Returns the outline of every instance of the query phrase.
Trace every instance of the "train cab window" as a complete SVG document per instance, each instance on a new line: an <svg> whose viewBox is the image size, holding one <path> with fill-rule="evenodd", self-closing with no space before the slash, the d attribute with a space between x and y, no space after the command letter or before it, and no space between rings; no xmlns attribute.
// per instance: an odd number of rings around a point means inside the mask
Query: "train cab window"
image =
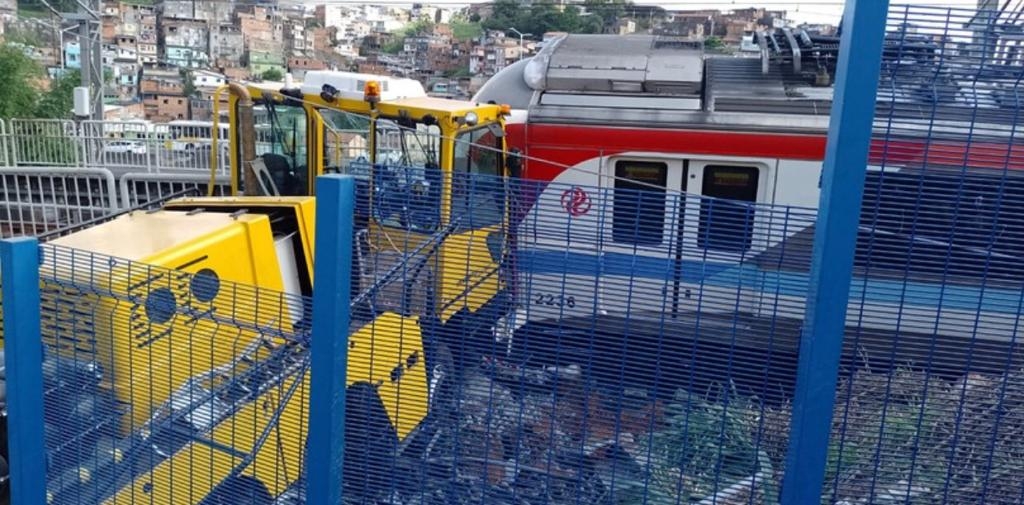
<svg viewBox="0 0 1024 505"><path fill-rule="evenodd" d="M644 161L622 160L616 162L613 219L613 242L636 245L659 245L663 242L666 199L666 190L668 167L666 163Z"/></svg>
<svg viewBox="0 0 1024 505"><path fill-rule="evenodd" d="M262 158L277 191L283 196L306 194L308 176L307 171L308 162L306 141L307 135L307 117L305 109L300 105L275 104L269 103L265 105L266 114L261 123L256 126L256 154Z"/></svg>
<svg viewBox="0 0 1024 505"><path fill-rule="evenodd" d="M702 195L709 198L702 200L699 223L698 246L704 249L727 252L740 253L750 248L752 240L755 211L751 203L756 202L759 170L755 167L710 165L704 168Z"/></svg>
<svg viewBox="0 0 1024 505"><path fill-rule="evenodd" d="M356 161L355 170L364 169L365 161L370 159L369 146L370 118L325 108L318 111L323 120L321 135L323 139L323 164L325 172L352 173L349 168ZM367 176L370 174L353 173L357 176Z"/></svg>
<svg viewBox="0 0 1024 505"><path fill-rule="evenodd" d="M373 212L377 221L386 226L399 228L418 233L433 233L440 224L443 176L440 164L441 131L438 125L417 123L415 127L403 126L385 119L376 120L373 149L375 149L373 175Z"/></svg>

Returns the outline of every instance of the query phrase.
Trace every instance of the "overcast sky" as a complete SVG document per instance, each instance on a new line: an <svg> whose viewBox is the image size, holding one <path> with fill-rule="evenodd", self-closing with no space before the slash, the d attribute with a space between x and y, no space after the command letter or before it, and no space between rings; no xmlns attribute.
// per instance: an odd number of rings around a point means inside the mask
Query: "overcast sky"
<svg viewBox="0 0 1024 505"><path fill-rule="evenodd" d="M842 13L844 2L837 0L812 0L802 1L762 0L723 0L702 2L698 1L674 1L670 3L651 0L635 0L633 3L659 5L667 9L715 9L726 10L756 6L788 11L790 19L795 21L816 23L820 22L837 23ZM919 4L935 6L973 7L977 5L977 0L891 0L891 5ZM871 0L859 0L870 2Z"/></svg>

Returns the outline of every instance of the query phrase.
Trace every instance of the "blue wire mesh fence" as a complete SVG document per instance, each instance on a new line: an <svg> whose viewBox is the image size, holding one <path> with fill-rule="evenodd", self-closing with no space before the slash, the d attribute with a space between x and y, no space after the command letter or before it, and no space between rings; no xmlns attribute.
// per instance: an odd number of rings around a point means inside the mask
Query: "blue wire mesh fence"
<svg viewBox="0 0 1024 505"><path fill-rule="evenodd" d="M998 11L899 6L890 9L875 121L875 135L858 240L858 252L847 318L846 348L857 351L841 369L823 500L835 503L1020 503L1024 498L1024 482L1020 479L1024 412L1024 376L1018 339L1022 299L1021 216L1024 181L1020 176L1022 153L1015 144L1021 109L1020 83L1024 75L1019 38L1020 6ZM881 338L880 345L868 350L863 343Z"/></svg>
<svg viewBox="0 0 1024 505"><path fill-rule="evenodd" d="M380 191L369 199L357 256L360 285L352 307L357 326L376 317L408 318L401 342L405 364L380 366L366 381L384 385L349 394L345 460L345 497L353 503L607 503L776 502L788 428L781 420L794 385L802 286L783 272L793 261L784 249L787 240L812 225L815 211L698 197L656 188L660 167L639 166L608 188L502 179L478 173L454 175L450 220L430 196L426 176L403 170L403 180L374 180ZM365 326L353 334L350 352L358 352L366 340L376 349L394 335ZM388 389L393 382L401 401Z"/></svg>
<svg viewBox="0 0 1024 505"><path fill-rule="evenodd" d="M758 203L758 195L744 192L758 172L730 165L689 166L637 161L616 164L598 186L496 178L497 157L470 149L455 152L463 168L447 180L435 167L379 166L363 176L357 207L348 357L343 485L346 503L440 504L469 503L777 503L784 469L817 210ZM826 475L824 503L1020 503L1024 384L1016 338L1021 303L1019 152L1014 147L1022 53L1003 36L1016 15L901 6L891 12L864 200ZM98 503L110 500L203 503L302 503L308 373L309 300L233 284L200 271L168 270L59 246L44 246L42 267L48 490L55 503ZM693 175L736 190L716 198L673 191L668 181Z"/></svg>
<svg viewBox="0 0 1024 505"><path fill-rule="evenodd" d="M308 300L225 281L200 261L174 270L56 245L43 245L41 251L41 324L44 347L43 376L47 468L46 485L49 503L67 504L126 503L270 503L271 497L301 495L308 386Z"/></svg>

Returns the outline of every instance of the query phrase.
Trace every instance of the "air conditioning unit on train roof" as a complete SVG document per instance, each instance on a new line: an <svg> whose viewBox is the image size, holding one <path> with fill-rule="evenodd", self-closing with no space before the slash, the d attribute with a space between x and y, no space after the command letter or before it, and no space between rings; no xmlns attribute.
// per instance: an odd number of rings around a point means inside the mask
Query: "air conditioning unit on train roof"
<svg viewBox="0 0 1024 505"><path fill-rule="evenodd" d="M699 98L702 92L704 59L702 42L679 38L644 35L617 36L573 34L562 38L546 46L530 63L535 67L524 71L527 82L533 89L548 92L651 94L682 96Z"/></svg>
<svg viewBox="0 0 1024 505"><path fill-rule="evenodd" d="M411 79L360 73L335 71L310 71L305 74L301 89L304 94L318 94L324 89L324 85L329 85L337 90L337 95L341 98L362 100L364 96L364 87L368 81L376 81L380 83L381 101L387 101L408 98L419 98L428 96L422 84L418 81Z"/></svg>

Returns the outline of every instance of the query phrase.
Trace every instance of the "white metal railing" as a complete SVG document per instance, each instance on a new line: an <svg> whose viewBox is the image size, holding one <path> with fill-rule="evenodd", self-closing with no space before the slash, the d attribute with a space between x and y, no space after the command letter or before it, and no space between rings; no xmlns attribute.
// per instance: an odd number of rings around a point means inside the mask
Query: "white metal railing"
<svg viewBox="0 0 1024 505"><path fill-rule="evenodd" d="M7 122L0 121L0 166L32 166L105 167L117 174L128 172L167 173L199 173L207 176L210 170L213 128L175 124L156 124L146 121L75 121L32 119L14 119ZM332 167L345 166L353 160L367 157L368 135L365 130L331 129L325 132L325 162ZM218 138L217 174L227 175L229 170L224 161L230 159L229 141L223 131ZM256 135L257 154L273 150L274 138L270 129L257 128ZM380 133L378 141L380 151L398 150L398 138L392 130Z"/></svg>
<svg viewBox="0 0 1024 505"><path fill-rule="evenodd" d="M211 142L203 138L214 133L212 129L186 124L155 124L148 121L74 121L39 119L14 119L0 122L0 230L0 236L42 233L88 221L196 188L199 194L206 194L210 174ZM328 129L325 140L325 160L330 167L344 170L352 161L368 158L366 130ZM220 137L215 195L226 194L229 168L223 164L229 157L228 139ZM268 150L274 139L269 132L257 129L257 150ZM381 149L386 150L398 140L387 132L380 137Z"/></svg>
<svg viewBox="0 0 1024 505"><path fill-rule="evenodd" d="M200 140L199 136L210 132L199 127L175 126L173 133L169 125L155 125L150 123L126 121L122 122L108 121L82 121L76 138L82 144L85 162L120 169L157 173L164 172L198 172L209 173L211 142ZM227 159L228 148L227 139L220 143L221 160ZM226 167L218 167L218 173L227 173ZM187 131L190 127L197 131Z"/></svg>
<svg viewBox="0 0 1024 505"><path fill-rule="evenodd" d="M193 188L198 191L197 195L205 195L209 184L209 177L198 173L126 173L119 179L121 208L131 208L152 201L168 197ZM214 195L219 196L228 194L229 180L228 176L219 176L216 180Z"/></svg>
<svg viewBox="0 0 1024 505"><path fill-rule="evenodd" d="M0 236L34 235L62 228L98 218L117 212L118 206L115 180L111 171L100 168L65 167L1 167L0 172Z"/></svg>
<svg viewBox="0 0 1024 505"><path fill-rule="evenodd" d="M13 166L82 166L81 153L82 146L75 136L76 128L74 122L59 120L32 120L12 119L9 124L10 130L6 136L9 141Z"/></svg>
<svg viewBox="0 0 1024 505"><path fill-rule="evenodd" d="M7 123L2 119L0 119L0 166L10 166L8 140Z"/></svg>
<svg viewBox="0 0 1024 505"><path fill-rule="evenodd" d="M14 119L0 122L0 236L36 235L94 220L134 207L196 188L198 194L206 194L210 173L209 143L197 141L190 147L173 143L170 125L138 121L81 121ZM229 186L226 166L218 170L214 194L223 195ZM187 132L176 126L179 136L195 139L206 130ZM228 145L222 141L219 160L228 159Z"/></svg>
<svg viewBox="0 0 1024 505"><path fill-rule="evenodd" d="M199 138L210 130L197 127L193 133L184 126L176 126L173 133L169 124L154 124L147 121L73 121L38 119L13 119L6 122L0 121L0 166L80 166L100 166L109 168L116 172L124 171L157 173L164 172L198 172L209 174L211 141ZM218 158L220 165L228 156L229 148L227 138L221 137L218 143L220 151ZM218 166L218 173L227 174L227 166ZM177 134L180 141L174 139L172 133Z"/></svg>
<svg viewBox="0 0 1024 505"><path fill-rule="evenodd" d="M139 170L149 170L152 165L151 154L154 141L146 123L135 122L84 121L79 124L78 133L76 137L82 146L83 158L86 164L122 169Z"/></svg>

